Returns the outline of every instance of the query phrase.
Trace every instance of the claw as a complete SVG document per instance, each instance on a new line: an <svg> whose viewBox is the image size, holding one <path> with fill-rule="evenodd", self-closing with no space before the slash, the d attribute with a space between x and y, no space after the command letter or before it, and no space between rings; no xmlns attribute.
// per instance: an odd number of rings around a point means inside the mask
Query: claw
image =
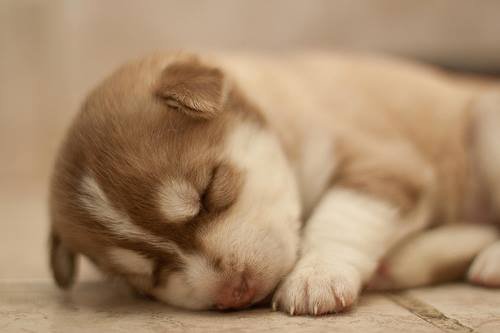
<svg viewBox="0 0 500 333"><path fill-rule="evenodd" d="M277 302L275 301L273 302L272 303L272 311L277 311L278 305L277 307Z"/></svg>
<svg viewBox="0 0 500 333"><path fill-rule="evenodd" d="M292 315L292 317L295 313L295 306L291 306L290 311L290 315Z"/></svg>
<svg viewBox="0 0 500 333"><path fill-rule="evenodd" d="M314 305L313 312L314 315L316 316L318 313L318 305Z"/></svg>

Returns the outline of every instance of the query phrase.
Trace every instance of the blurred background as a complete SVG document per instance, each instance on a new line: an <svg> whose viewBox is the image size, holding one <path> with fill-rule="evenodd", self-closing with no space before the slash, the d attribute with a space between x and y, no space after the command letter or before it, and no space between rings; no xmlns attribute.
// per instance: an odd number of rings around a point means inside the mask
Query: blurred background
<svg viewBox="0 0 500 333"><path fill-rule="evenodd" d="M500 0L428 0L412 1L390 0L357 1L349 0L219 0L205 1L183 0L173 1L145 0L141 1L111 0L0 0L0 222L0 266L0 279L46 279L45 239L48 225L46 204L47 182L55 152L66 129L88 90L118 65L129 59L160 49L217 50L245 50L259 52L290 52L309 49L349 49L397 54L460 70L494 74L500 72Z"/></svg>

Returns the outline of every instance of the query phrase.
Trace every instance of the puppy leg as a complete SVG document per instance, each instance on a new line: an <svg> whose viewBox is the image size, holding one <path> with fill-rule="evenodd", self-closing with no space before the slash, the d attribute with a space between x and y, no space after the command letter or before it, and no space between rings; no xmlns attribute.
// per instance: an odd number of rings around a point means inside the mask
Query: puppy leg
<svg viewBox="0 0 500 333"><path fill-rule="evenodd" d="M475 284L491 287L500 287L500 241L497 241L482 251L474 260L468 272L467 276L469 281Z"/></svg>
<svg viewBox="0 0 500 333"><path fill-rule="evenodd" d="M500 214L500 137L498 134L500 129L500 91L491 91L480 96L472 105L475 117L475 136L474 141L477 159L481 173L487 185L494 211L498 217ZM494 287L500 286L500 242L497 242L480 253L473 263L468 273L468 278L471 282L482 285Z"/></svg>
<svg viewBox="0 0 500 333"><path fill-rule="evenodd" d="M292 314L310 314L317 315L340 311L349 307L355 302L362 287L371 277L380 260L394 243L410 231L421 228L426 217L421 208L409 214L405 223L397 208L387 201L348 188L335 188L326 193L309 220L304 231L301 257L293 270L285 279L276 292L273 301L273 307Z"/></svg>
<svg viewBox="0 0 500 333"><path fill-rule="evenodd" d="M500 138L499 134L500 130L500 92L490 92L482 95L475 100L472 104L472 109L474 117L474 135L473 146L479 171L484 180L483 181L489 194L492 206L496 214L500 216Z"/></svg>
<svg viewBox="0 0 500 333"><path fill-rule="evenodd" d="M474 257L483 250L498 239L498 233L495 227L491 225L458 224L443 226L423 232L404 240L393 249L382 261L377 272L368 285L368 289L377 290L398 289L415 287L455 280L464 277ZM500 274L500 252L498 252L498 270L496 274ZM475 266L483 268L482 264L485 260L481 259L481 264ZM486 261L492 260L485 257Z"/></svg>

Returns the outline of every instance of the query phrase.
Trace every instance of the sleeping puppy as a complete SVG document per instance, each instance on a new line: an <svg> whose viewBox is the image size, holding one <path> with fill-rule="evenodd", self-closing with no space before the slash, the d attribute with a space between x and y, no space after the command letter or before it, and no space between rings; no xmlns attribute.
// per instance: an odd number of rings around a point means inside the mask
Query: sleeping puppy
<svg viewBox="0 0 500 333"><path fill-rule="evenodd" d="M336 54L310 54L283 58L215 55L203 57L182 53L155 55L123 66L91 92L73 123L59 153L51 185L51 267L57 284L66 289L74 280L76 255L83 254L109 275L120 277L136 290L170 304L189 309L239 309L255 304L274 292L272 307L289 313L317 315L341 311L354 305L363 286L377 289L413 287L464 276L471 261L477 256L467 274L471 281L490 286L500 285L500 245L494 223L500 216L500 150L497 137L500 126L500 92L487 92L489 84L468 84L429 68L392 59Z"/></svg>

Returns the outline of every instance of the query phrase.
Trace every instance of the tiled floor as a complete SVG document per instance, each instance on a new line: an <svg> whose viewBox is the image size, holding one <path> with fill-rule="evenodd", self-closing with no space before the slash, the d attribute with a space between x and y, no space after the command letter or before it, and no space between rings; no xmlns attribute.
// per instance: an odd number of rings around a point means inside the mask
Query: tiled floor
<svg viewBox="0 0 500 333"><path fill-rule="evenodd" d="M69 293L59 292L49 281L0 282L0 332L8 333L13 332L117 332L253 332L257 331L276 332L467 332L500 332L500 292L469 287L462 285L452 285L435 288L422 289L399 295L370 294L363 297L357 307L349 313L314 318L308 317L292 317L263 308L237 312L220 313L214 312L188 312L171 308L149 300L136 298L112 284L101 282L89 282L81 283ZM409 309L397 304L403 300L405 304Z"/></svg>

